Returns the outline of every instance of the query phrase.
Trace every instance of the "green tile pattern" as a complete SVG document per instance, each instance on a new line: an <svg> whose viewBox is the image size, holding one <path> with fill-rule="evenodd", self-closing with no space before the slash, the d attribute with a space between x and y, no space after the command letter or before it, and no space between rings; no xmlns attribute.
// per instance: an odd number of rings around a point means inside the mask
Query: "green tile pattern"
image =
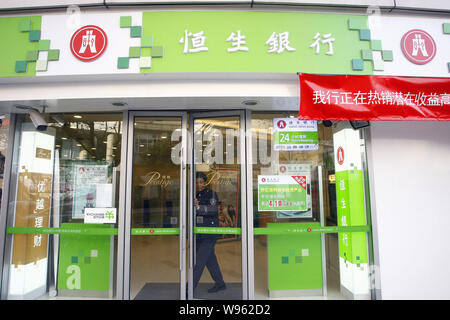
<svg viewBox="0 0 450 320"><path fill-rule="evenodd" d="M48 51L50 47L50 40L39 40L38 46L38 50L41 51Z"/></svg>
<svg viewBox="0 0 450 320"><path fill-rule="evenodd" d="M27 32L31 31L32 25L31 20L22 20L19 25L19 28L21 32Z"/></svg>
<svg viewBox="0 0 450 320"><path fill-rule="evenodd" d="M27 61L29 62L33 62L37 60L38 59L38 55L39 51L35 50L32 50L27 52Z"/></svg>
<svg viewBox="0 0 450 320"><path fill-rule="evenodd" d="M40 30L30 30L29 33L29 41L33 42L38 41L40 40L41 32Z"/></svg>
<svg viewBox="0 0 450 320"><path fill-rule="evenodd" d="M131 26L130 29L130 37L140 37L138 38L142 37L142 27L140 26Z"/></svg>
<svg viewBox="0 0 450 320"><path fill-rule="evenodd" d="M130 47L129 50L129 57L132 58L139 58L141 55L141 48L139 47Z"/></svg>
<svg viewBox="0 0 450 320"><path fill-rule="evenodd" d="M151 52L151 56L154 58L162 58L164 54L164 47L160 46L156 46L152 48Z"/></svg>
<svg viewBox="0 0 450 320"><path fill-rule="evenodd" d="M29 32L29 42L38 42L38 50L34 50L26 52L26 61L16 61L15 72L18 73L26 72L28 62L36 62L36 72L42 72L47 71L48 61L59 61L60 51L59 49L50 49L50 40L41 39L41 30L33 29L32 21L29 19L24 19L19 22L19 30L22 32ZM39 52L47 52L46 58L42 59L39 59Z"/></svg>
<svg viewBox="0 0 450 320"><path fill-rule="evenodd" d="M49 60L37 60L36 63L36 71L47 71L48 61Z"/></svg>
<svg viewBox="0 0 450 320"><path fill-rule="evenodd" d="M356 71L360 71L364 70L364 60L362 59L352 59L352 69Z"/></svg>
<svg viewBox="0 0 450 320"><path fill-rule="evenodd" d="M120 19L120 27L122 28L131 27L131 16L121 16Z"/></svg>
<svg viewBox="0 0 450 320"><path fill-rule="evenodd" d="M27 71L27 67L28 63L27 61L16 61L15 68L15 72L18 73L22 73Z"/></svg>
<svg viewBox="0 0 450 320"><path fill-rule="evenodd" d="M120 69L129 69L130 60L131 58L139 59L139 69L152 69L152 58L163 58L164 54L164 46L154 46L154 36L143 36L143 30L142 26L133 26L131 16L120 16L120 28L130 28L130 38L140 38L140 46L133 46L129 47L128 57L118 57L117 68Z"/></svg>
<svg viewBox="0 0 450 320"><path fill-rule="evenodd" d="M443 26L443 33L446 34L450 34L450 23L444 23Z"/></svg>
<svg viewBox="0 0 450 320"><path fill-rule="evenodd" d="M371 39L371 33L369 29L360 29L359 32L360 40L363 41L370 41Z"/></svg>
<svg viewBox="0 0 450 320"><path fill-rule="evenodd" d="M48 50L48 61L57 61L59 60L60 50L58 49L50 49L52 50Z"/></svg>
<svg viewBox="0 0 450 320"><path fill-rule="evenodd" d="M383 71L385 62L393 62L393 50L383 50L382 41L377 39L372 39L371 32L367 25L360 19L354 17L348 19L348 26L349 30L353 30L358 31L360 41L369 41L370 46L370 50L364 49L361 50L361 57L356 58L351 60L352 66L352 70L357 71L364 71L364 61L372 61L373 71ZM374 52L380 52L380 54L375 57Z"/></svg>
<svg viewBox="0 0 450 320"><path fill-rule="evenodd" d="M450 34L450 23L443 23L443 33L446 34ZM448 68L450 74L450 62L448 62Z"/></svg>
<svg viewBox="0 0 450 320"><path fill-rule="evenodd" d="M362 49L361 51L362 59L365 60L373 60L373 52L370 50L366 50Z"/></svg>
<svg viewBox="0 0 450 320"><path fill-rule="evenodd" d="M129 57L119 57L118 60L117 68L120 69L128 69L129 67Z"/></svg>

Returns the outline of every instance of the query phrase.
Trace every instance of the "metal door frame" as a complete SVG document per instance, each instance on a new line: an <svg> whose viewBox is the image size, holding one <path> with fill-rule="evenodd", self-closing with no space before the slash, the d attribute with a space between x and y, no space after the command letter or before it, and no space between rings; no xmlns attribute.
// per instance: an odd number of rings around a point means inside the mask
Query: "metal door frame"
<svg viewBox="0 0 450 320"><path fill-rule="evenodd" d="M123 272L122 291L121 295L118 294L118 299L130 300L130 291L131 271L130 267L131 259L131 222L133 165L134 155L134 124L136 117L160 118L165 117L181 118L182 140L180 170L180 232L179 236L180 246L180 299L185 300L186 284L186 193L187 147L187 112L175 111L129 111L127 118L127 135L123 134L122 155L127 164L126 169L126 180L121 178L121 183L125 183L124 195L125 199L124 204L121 208L124 212L119 213L122 218L123 230L123 235L119 234L119 252L123 251Z"/></svg>
<svg viewBox="0 0 450 320"><path fill-rule="evenodd" d="M240 149L240 184L241 188L240 192L241 200L241 243L242 279L242 299L246 301L249 297L248 246L249 229L247 228L249 218L247 204L247 166L246 137L247 127L245 110L236 110L232 111L215 111L189 112L189 140L188 149L189 155L188 159L191 166L189 173L189 186L188 184L189 194L188 211L189 217L193 217L193 200L195 181L193 166L194 166L194 159L193 144L195 131L194 130L194 123L195 119L215 118L226 117L239 117L240 121L239 133ZM193 290L192 286L193 280L194 253L193 238L193 219L189 219L189 231L188 229L190 249L189 247L188 299L193 299Z"/></svg>

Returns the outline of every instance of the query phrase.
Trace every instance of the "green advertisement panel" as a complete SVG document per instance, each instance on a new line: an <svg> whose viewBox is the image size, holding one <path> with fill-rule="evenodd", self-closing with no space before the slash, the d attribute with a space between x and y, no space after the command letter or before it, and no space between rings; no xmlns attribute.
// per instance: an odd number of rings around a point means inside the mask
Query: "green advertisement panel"
<svg viewBox="0 0 450 320"><path fill-rule="evenodd" d="M365 217L364 199L363 178L361 170L347 170L345 171L336 172L336 194L339 224L341 226L361 226L366 224ZM339 246L340 256L346 260L354 264L367 263L366 233L362 232L348 233L339 233Z"/></svg>
<svg viewBox="0 0 450 320"><path fill-rule="evenodd" d="M81 296L83 293L96 292L98 295L107 296L110 287L111 241L111 236L106 235L79 235L72 233L61 233L60 238L58 280L58 290L65 290L79 291ZM74 224L62 224L60 228L70 230L91 229L111 229L111 225L93 224Z"/></svg>
<svg viewBox="0 0 450 320"><path fill-rule="evenodd" d="M305 144L310 145L318 145L318 132L309 132L289 131L286 132L277 132L273 134L274 140L274 144L281 145L289 145L293 144L297 145L301 145Z"/></svg>
<svg viewBox="0 0 450 320"><path fill-rule="evenodd" d="M295 73L295 72L337 74L368 74L369 71L353 71L352 59L360 57L362 49L369 49L369 41L361 41L358 33L349 28L349 20L367 29L367 16L361 16L337 14L322 14L291 12L223 11L188 11L172 12L143 12L143 18L142 51L141 56L153 56L151 68L142 68L141 72L262 72Z"/></svg>
<svg viewBox="0 0 450 320"><path fill-rule="evenodd" d="M320 227L320 223L283 223L279 224L268 224L267 228L276 234L268 234L268 283L270 291L283 290L317 290L322 289L323 284L322 271L322 260L321 237L320 233L312 234L302 234L300 233L287 235L277 234L277 229L281 232L287 228L311 229Z"/></svg>
<svg viewBox="0 0 450 320"><path fill-rule="evenodd" d="M264 176L258 176L258 211L303 211L308 210L306 186L306 176L276 176L272 175Z"/></svg>

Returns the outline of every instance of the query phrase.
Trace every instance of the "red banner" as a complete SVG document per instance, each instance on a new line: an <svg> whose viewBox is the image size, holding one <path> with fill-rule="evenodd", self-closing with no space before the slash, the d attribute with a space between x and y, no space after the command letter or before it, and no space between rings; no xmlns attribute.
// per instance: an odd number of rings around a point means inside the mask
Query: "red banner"
<svg viewBox="0 0 450 320"><path fill-rule="evenodd" d="M300 109L298 119L303 120L429 120L450 120L450 78L431 78L359 75L318 75L301 73L299 77L300 81Z"/></svg>

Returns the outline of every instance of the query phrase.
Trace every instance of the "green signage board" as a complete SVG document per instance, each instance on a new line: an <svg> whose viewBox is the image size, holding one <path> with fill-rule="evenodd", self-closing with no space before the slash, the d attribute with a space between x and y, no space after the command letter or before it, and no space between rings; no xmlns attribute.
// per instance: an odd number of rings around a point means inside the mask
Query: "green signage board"
<svg viewBox="0 0 450 320"><path fill-rule="evenodd" d="M258 211L306 211L308 208L307 202L306 181L306 176L271 175L265 176L261 174L258 178Z"/></svg>
<svg viewBox="0 0 450 320"><path fill-rule="evenodd" d="M336 192L337 206L340 226L354 226L365 225L364 191L363 186L363 178L361 170L347 170L336 172ZM367 263L367 258L366 233L361 232L349 233L344 232L339 235L339 246L340 256L346 260L356 264Z"/></svg>
<svg viewBox="0 0 450 320"><path fill-rule="evenodd" d="M307 121L288 118L273 118L273 146L274 150L283 151L295 151L318 150L318 132L317 121Z"/></svg>
<svg viewBox="0 0 450 320"><path fill-rule="evenodd" d="M144 12L142 17L144 42L152 42L152 47L143 47L141 56L153 56L159 59L153 59L151 68L141 69L142 73L167 72L262 72L293 73L297 72L335 74L366 74L370 71L354 71L352 67L352 59L360 57L362 49L369 49L369 41L360 41L358 33L349 29L349 18L353 21L357 20L359 25L367 29L368 16L360 16L340 14L321 14L294 12L223 11L175 11L159 12ZM163 54L151 52L163 48Z"/></svg>

